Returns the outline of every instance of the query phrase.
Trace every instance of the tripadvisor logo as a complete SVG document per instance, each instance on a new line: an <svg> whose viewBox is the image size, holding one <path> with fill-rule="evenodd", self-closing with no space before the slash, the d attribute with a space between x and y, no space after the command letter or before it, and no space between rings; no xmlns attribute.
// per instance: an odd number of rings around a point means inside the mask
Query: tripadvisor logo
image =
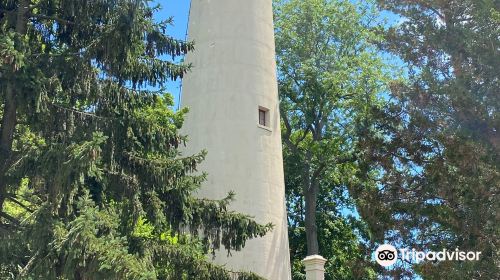
<svg viewBox="0 0 500 280"><path fill-rule="evenodd" d="M458 250L460 249L450 250L444 249L440 251L420 251L413 249L399 249L399 253L395 247L389 244L385 244L378 247L375 252L375 256L376 262L385 267L395 264L399 255L401 259L408 261L413 261L417 263L424 261L476 261L480 259L481 252L467 251L469 252Z"/></svg>
<svg viewBox="0 0 500 280"><path fill-rule="evenodd" d="M396 249L393 245L385 244L378 247L375 253L376 262L385 267L393 265L397 260L398 258L398 254Z"/></svg>

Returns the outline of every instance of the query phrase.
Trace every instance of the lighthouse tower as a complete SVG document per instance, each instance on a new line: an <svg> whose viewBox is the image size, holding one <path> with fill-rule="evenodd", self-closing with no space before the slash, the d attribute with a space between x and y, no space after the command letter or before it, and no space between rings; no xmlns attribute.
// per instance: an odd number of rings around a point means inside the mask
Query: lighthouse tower
<svg viewBox="0 0 500 280"><path fill-rule="evenodd" d="M192 64L193 68L183 82L182 106L191 108L184 125L183 132L189 136L188 152L194 153L206 148L209 155L199 169L208 173L208 178L198 195L210 199L222 199L232 190L237 194L235 200L231 205L232 210L253 216L258 223L274 223L274 229L264 237L250 240L242 251L233 253L229 258L224 250L217 254L215 261L233 270L252 271L270 280L291 280L285 201L279 109L276 72L272 0L192 0L189 27L189 40L194 41L196 50L187 57L187 62Z"/></svg>

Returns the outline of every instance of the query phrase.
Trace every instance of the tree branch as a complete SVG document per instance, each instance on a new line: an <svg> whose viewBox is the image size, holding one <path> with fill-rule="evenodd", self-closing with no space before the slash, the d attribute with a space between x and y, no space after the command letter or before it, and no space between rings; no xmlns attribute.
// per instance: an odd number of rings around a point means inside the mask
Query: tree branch
<svg viewBox="0 0 500 280"><path fill-rule="evenodd" d="M85 112L70 108L67 108L57 104L53 103L48 103L51 105L59 109L66 111L72 112L80 115L98 119L107 120L112 120L113 118L104 117L96 115L91 113Z"/></svg>
<svg viewBox="0 0 500 280"><path fill-rule="evenodd" d="M13 224L17 226L20 225L20 222L16 219L10 215L4 212L0 212L0 217L2 217L9 221Z"/></svg>
<svg viewBox="0 0 500 280"><path fill-rule="evenodd" d="M35 210L33 210L21 202L19 201L15 198L14 199L14 195L10 194L11 195L8 195L7 199L8 199L21 207L31 213L35 212L33 211Z"/></svg>
<svg viewBox="0 0 500 280"><path fill-rule="evenodd" d="M67 20L54 16L49 16L40 14L28 13L29 17L45 20L52 20L57 22L60 24L69 25L73 25L76 24L72 21Z"/></svg>

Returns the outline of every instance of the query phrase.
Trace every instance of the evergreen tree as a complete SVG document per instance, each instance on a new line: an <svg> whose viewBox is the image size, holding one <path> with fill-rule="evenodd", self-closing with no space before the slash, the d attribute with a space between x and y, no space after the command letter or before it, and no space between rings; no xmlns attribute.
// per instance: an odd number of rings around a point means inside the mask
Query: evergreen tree
<svg viewBox="0 0 500 280"><path fill-rule="evenodd" d="M390 77L390 71L379 54L375 43L381 39L376 33L378 16L374 8L374 3L355 4L347 0L291 0L276 2L276 36L281 114L283 122L282 129L284 149L286 190L289 214L291 255L295 279L303 279L301 260L308 255L320 254L328 259L326 279L374 279L376 275L369 256L371 243L361 242L360 237L370 242L369 233L363 223L354 218L347 218L343 211L347 208L354 209L354 201L350 199L349 192L354 186L375 187L375 180L363 180L356 176L367 159L361 157L362 151L358 145L361 128L375 125L384 100L381 96Z"/></svg>
<svg viewBox="0 0 500 280"><path fill-rule="evenodd" d="M186 111L173 112L173 98L162 90L155 91L150 88L162 88L167 81L181 78L189 69L189 65L175 64L164 57L176 58L193 50L193 44L170 38L165 32L172 20L155 22L152 15L160 8L145 0L102 0L84 1L62 0L1 0L0 8L0 178L0 279L233 279L230 272L209 262L205 255L219 249L240 250L248 239L264 235L272 226L256 224L250 217L227 210L234 193L219 201L194 198L193 194L203 181L206 175L196 175L196 167L203 159L205 153L185 156L179 150L188 137L178 134ZM240 273L238 279L259 279L254 274Z"/></svg>
<svg viewBox="0 0 500 280"><path fill-rule="evenodd" d="M382 171L379 177L381 187L370 192L360 189L357 195L359 199L365 201L362 214L377 235L401 246L425 250L460 249L466 251L482 251L480 261L450 261L411 263L409 267L426 279L498 279L500 263L499 190L500 175L499 148L499 74L500 2L493 0L475 1L471 0L409 1L379 0L380 7L395 13L401 17L403 23L387 30L385 42L382 46L400 57L409 67L407 82L394 83L391 87L394 102L386 111L386 125L380 128L382 137L367 136L364 145L366 153L378 161L378 165L370 166ZM401 275L404 271L398 270L393 275Z"/></svg>

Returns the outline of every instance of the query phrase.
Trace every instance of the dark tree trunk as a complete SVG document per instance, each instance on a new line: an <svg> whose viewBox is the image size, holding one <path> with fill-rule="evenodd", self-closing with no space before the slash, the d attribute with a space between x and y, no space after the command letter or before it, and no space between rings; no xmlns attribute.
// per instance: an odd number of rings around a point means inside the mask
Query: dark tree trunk
<svg viewBox="0 0 500 280"><path fill-rule="evenodd" d="M305 198L305 222L306 228L307 250L307 256L319 254L318 232L317 227L316 219L317 197L317 190L313 190L314 186L309 187L309 191L304 194Z"/></svg>
<svg viewBox="0 0 500 280"><path fill-rule="evenodd" d="M13 135L17 120L16 111L16 105L14 91L10 83L6 85L5 98L5 102L1 128L0 143L0 212L2 211L4 202L7 194L6 187L6 180L5 176L9 166L12 151Z"/></svg>
<svg viewBox="0 0 500 280"><path fill-rule="evenodd" d="M305 225L306 229L307 251L307 256L319 254L318 232L317 228L316 217L317 202L318 190L318 185L316 179L311 177L310 167L309 164L305 164L303 172L303 193L305 200ZM309 162L310 162L310 156L308 153Z"/></svg>
<svg viewBox="0 0 500 280"><path fill-rule="evenodd" d="M7 191L6 174L10 165L12 154L12 148L14 133L17 123L16 89L13 82L8 82L5 91L5 101L0 131L0 214L3 210L3 205L7 195ZM29 0L21 0L19 3L16 19L15 30L18 34L22 35L26 34L27 28L27 14L29 10Z"/></svg>

